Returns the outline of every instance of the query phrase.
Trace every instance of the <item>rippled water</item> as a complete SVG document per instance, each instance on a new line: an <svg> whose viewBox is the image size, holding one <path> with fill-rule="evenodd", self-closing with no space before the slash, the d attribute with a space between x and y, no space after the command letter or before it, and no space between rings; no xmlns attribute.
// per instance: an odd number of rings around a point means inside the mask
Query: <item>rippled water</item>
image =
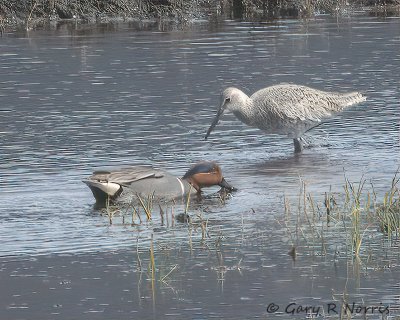
<svg viewBox="0 0 400 320"><path fill-rule="evenodd" d="M364 17L334 19L322 16L308 21L289 20L262 24L226 21L217 25L198 23L188 30L165 32L138 30L129 25L120 25L114 29L62 27L58 30L32 32L27 35L5 33L0 43L0 222L2 270L5 287L0 296L6 307L3 315L10 319L30 315L41 320L52 313L57 318L85 317L90 318L120 317L187 318L242 318L266 317L269 303L284 305L293 302L324 306L347 291L354 302L399 304L399 272L398 247L387 247L386 258L372 266L348 264L348 257L329 258L304 251L294 263L288 253L291 243L284 222L284 195L296 202L302 180L306 181L308 190L318 198L327 191L343 191L344 174L354 182L363 177L372 182L378 195L386 192L399 165L400 20L396 18L381 19ZM209 220L210 241L203 243L199 229L193 230L191 242L187 226L178 224L170 228L160 228L159 220L136 227L113 225L94 208L91 192L80 180L96 168L134 164L151 164L181 176L192 163L203 159L219 161L227 180L239 189L225 204L210 198L191 212ZM226 115L206 142L204 135L214 116L222 88L234 85L249 93L280 82L292 82L322 89L344 91L359 90L367 95L368 101L346 111L309 132L307 139L312 147L299 156L294 156L292 141L285 137L264 134L241 123L232 115ZM159 279L174 271L152 289L148 280L148 248L151 233L156 245L155 255ZM34 289L41 274L54 288L54 294ZM381 249L384 238L367 233ZM26 285L24 280L29 282L26 300L18 291ZM138 272L137 249L143 260L143 270ZM42 310L38 305L44 298L47 302ZM30 293L36 290L42 293L35 296ZM69 288L76 295L68 297ZM360 270L358 275L348 268ZM97 267L97 274L89 275Z"/></svg>

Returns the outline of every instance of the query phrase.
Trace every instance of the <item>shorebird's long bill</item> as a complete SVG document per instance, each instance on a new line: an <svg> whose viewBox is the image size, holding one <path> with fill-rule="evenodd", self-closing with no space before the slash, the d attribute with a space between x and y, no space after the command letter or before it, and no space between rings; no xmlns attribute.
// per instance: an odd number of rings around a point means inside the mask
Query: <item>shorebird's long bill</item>
<svg viewBox="0 0 400 320"><path fill-rule="evenodd" d="M208 137L214 128L218 123L221 116L224 112L224 108L221 106L218 110L218 111L214 119L205 136L205 139L206 141Z"/></svg>
<svg viewBox="0 0 400 320"><path fill-rule="evenodd" d="M237 189L231 185L223 178L221 182L220 181L219 186L228 190L229 191L237 191Z"/></svg>

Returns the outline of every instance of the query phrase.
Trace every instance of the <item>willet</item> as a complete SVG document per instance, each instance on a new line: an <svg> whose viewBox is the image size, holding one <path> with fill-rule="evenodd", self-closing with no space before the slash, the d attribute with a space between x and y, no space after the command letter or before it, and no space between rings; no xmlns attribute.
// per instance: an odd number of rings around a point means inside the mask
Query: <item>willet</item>
<svg viewBox="0 0 400 320"><path fill-rule="evenodd" d="M200 193L202 188L217 185L229 191L234 191L235 188L228 184L223 177L221 169L215 162L200 162L190 168L181 179L164 171L144 166L133 166L113 171L95 171L92 175L83 181L91 190L95 198L98 205L104 205L109 198L112 202L120 198L128 198L137 195L147 196L154 194L155 197L170 200L186 196L190 193Z"/></svg>
<svg viewBox="0 0 400 320"><path fill-rule="evenodd" d="M238 119L249 126L256 127L269 134L282 134L293 138L295 153L303 151L303 144L301 136L306 132L318 125L324 120L350 106L366 100L365 96L358 92L341 93L337 92L328 92L315 89L306 86L291 84L279 84L259 90L249 97L239 89L231 87L224 90L221 96L221 105L218 110L216 116L206 134L205 138L206 140L218 122L223 113L227 110L231 111Z"/></svg>

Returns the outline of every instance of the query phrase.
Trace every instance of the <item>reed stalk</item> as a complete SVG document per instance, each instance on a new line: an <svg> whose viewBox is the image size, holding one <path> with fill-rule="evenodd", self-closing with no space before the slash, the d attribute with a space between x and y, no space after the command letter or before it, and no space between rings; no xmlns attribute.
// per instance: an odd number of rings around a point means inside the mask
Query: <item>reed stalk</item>
<svg viewBox="0 0 400 320"><path fill-rule="evenodd" d="M377 214L380 221L381 230L387 234L390 240L393 233L398 237L400 230L400 191L398 185L400 180L399 176L399 168L392 180L390 191L386 192L383 200L383 204L377 208Z"/></svg>
<svg viewBox="0 0 400 320"><path fill-rule="evenodd" d="M188 238L190 253L192 253L193 248L192 237L193 228L192 230L192 224L190 221L188 229Z"/></svg>
<svg viewBox="0 0 400 320"><path fill-rule="evenodd" d="M371 235L371 226L379 225L389 240L393 237L398 238L400 231L400 193L398 185L400 179L397 172L392 181L390 189L380 201L371 183L372 191L365 190L366 180L363 176L358 182L352 184L346 176L342 194L342 201L337 200L331 191L323 193L322 204L326 211L326 215L318 216L319 206L313 195L307 192L307 186L305 182L301 181L300 192L297 199L297 215L292 216L288 198L284 194L284 202L285 226L292 245L291 253L296 251L295 240L298 246L300 240L306 245L311 245L313 249L319 241L321 254L326 255L328 250L331 246L329 241L337 241L343 236L342 243L346 244L346 252L351 254L356 260L360 260L364 252L369 260L372 254L365 245L367 232ZM333 228L339 227L338 232ZM331 229L327 234L326 228ZM317 227L321 221L321 228ZM340 246L333 250L340 250ZM289 223L294 223L293 227Z"/></svg>
<svg viewBox="0 0 400 320"><path fill-rule="evenodd" d="M177 269L178 265L174 265L168 273L160 279L161 282L165 282L165 279L170 276L171 273Z"/></svg>
<svg viewBox="0 0 400 320"><path fill-rule="evenodd" d="M168 207L166 210L166 216L167 228L169 228L169 219L168 216L169 218L168 211ZM172 207L171 210L172 212Z"/></svg>
<svg viewBox="0 0 400 320"><path fill-rule="evenodd" d="M208 236L209 238L209 235L207 230L208 222L208 218L207 220L203 221L205 220L201 221L202 240L205 240Z"/></svg>
<svg viewBox="0 0 400 320"><path fill-rule="evenodd" d="M145 200L138 194L136 195L138 200L146 215L148 221L151 220L152 216L152 208L153 204L154 192L151 194L149 194Z"/></svg>
<svg viewBox="0 0 400 320"><path fill-rule="evenodd" d="M134 224L134 220L136 219L133 219L137 216L139 220L140 223L142 223L142 221L141 217L139 213L139 209L137 209L134 207L133 206L132 215L132 224Z"/></svg>
<svg viewBox="0 0 400 320"><path fill-rule="evenodd" d="M164 211L159 203L160 214L161 220L161 225L164 226L164 215L165 215Z"/></svg>
<svg viewBox="0 0 400 320"><path fill-rule="evenodd" d="M184 214L187 215L189 209L190 201L191 194L193 186L191 184L190 187L189 192L187 196L185 210Z"/></svg>
<svg viewBox="0 0 400 320"><path fill-rule="evenodd" d="M137 268L140 272L142 269L142 265L139 252L139 237L137 237L136 249L137 261L138 266Z"/></svg>
<svg viewBox="0 0 400 320"><path fill-rule="evenodd" d="M365 179L362 177L356 188L345 176L345 185L346 199L350 206L351 229L351 233L352 245L353 251L356 257L359 257L364 232L361 231L362 219L362 214L361 197L362 193L365 183Z"/></svg>
<svg viewBox="0 0 400 320"><path fill-rule="evenodd" d="M175 223L175 218L174 207L171 207L171 226L174 227Z"/></svg>
<svg viewBox="0 0 400 320"><path fill-rule="evenodd" d="M151 236L150 249L150 262L151 280L151 285L152 291L153 303L155 303L155 288L156 270L154 254L153 233Z"/></svg>
<svg viewBox="0 0 400 320"><path fill-rule="evenodd" d="M107 195L106 202L106 213L109 219L109 224L111 225L113 224L113 220L114 212L111 207L110 204L110 197L111 196Z"/></svg>

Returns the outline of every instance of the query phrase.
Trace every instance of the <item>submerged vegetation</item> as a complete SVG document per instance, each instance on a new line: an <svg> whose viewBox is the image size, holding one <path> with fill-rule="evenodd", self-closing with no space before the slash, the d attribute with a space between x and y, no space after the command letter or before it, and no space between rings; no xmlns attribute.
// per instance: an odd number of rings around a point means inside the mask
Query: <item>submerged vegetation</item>
<svg viewBox="0 0 400 320"><path fill-rule="evenodd" d="M372 182L368 184L366 179L362 178L356 182L351 182L346 176L344 179L343 192L337 192L327 191L322 195L314 195L308 192L306 183L302 182L300 193L296 201L296 206L292 204L293 198L284 197L284 214L281 220L278 216L278 223L283 226L289 236L290 254L294 260L299 249L325 256L339 254L358 258L365 257L369 259L375 255L371 250L371 244L378 239L391 246L399 241L400 231L400 204L399 173L395 173L387 192L380 196L376 193ZM122 206L108 205L102 211L109 219L109 223L126 226L137 226L145 224L155 227L174 228L177 222L188 225L190 238L194 232L200 232L202 241L209 237L209 227L214 228L213 224L203 218L202 210L197 210L197 203L192 203L189 196L180 203L172 202L163 205L159 204L155 205L154 194L143 197L138 195L127 205ZM227 194L218 193L218 198L214 197L214 204L224 205ZM242 231L244 222L242 213ZM115 224L114 218L119 219Z"/></svg>
<svg viewBox="0 0 400 320"><path fill-rule="evenodd" d="M105 23L115 21L145 20L168 21L180 24L185 24L197 19L206 19L222 17L233 19L242 19L249 20L270 18L311 16L317 13L325 13L338 15L343 14L348 14L357 9L368 7L369 11L376 13L391 14L399 14L400 0L269 0L109 0L24 0L16 1L0 0L0 25L2 32L8 25L15 25L24 26L29 29L57 22L61 20L73 20L83 22Z"/></svg>
<svg viewBox="0 0 400 320"><path fill-rule="evenodd" d="M105 207L99 211L108 218L110 225L115 224L115 220L117 220L116 224L128 225L135 226L147 223L160 223L161 226L173 227L176 221L182 223L189 223L191 226L197 224L196 219L192 219L188 212L192 214L193 210L191 193L189 192L187 197L178 201L174 199L170 200L162 199L158 199L154 194L143 195L137 194L131 197L128 202L117 203L113 202L109 198L106 200ZM222 189L210 197L213 202L223 205L230 194L227 190ZM199 225L203 225L202 217ZM201 217L200 213L195 216ZM199 195L197 199L202 199ZM197 202L196 205L202 205ZM202 234L205 234L203 229Z"/></svg>
<svg viewBox="0 0 400 320"><path fill-rule="evenodd" d="M349 255L358 259L364 257L370 260L374 255L371 249L373 242L379 239L389 246L398 246L400 231L400 199L399 178L397 173L393 179L390 187L383 197L379 197L376 193L372 182L367 188L367 181L363 178L357 182L351 182L346 177L342 193L327 192L322 203L315 201L313 195L307 192L307 184L303 182L297 205L297 212L293 212L291 202L285 197L285 224L293 246L290 252L296 252L296 247L307 247L322 255L327 255L332 248L334 255L339 254Z"/></svg>
<svg viewBox="0 0 400 320"><path fill-rule="evenodd" d="M194 199L186 198L182 202L165 205L158 204L152 194L134 199L130 204L123 207L109 205L102 212L114 227L121 226L130 230L135 230L136 243L134 253L136 260L135 267L139 279L137 284L138 292L156 305L163 293L172 294L177 299L184 298L185 292L179 286L179 279L185 276L188 265L181 262L182 252L189 252L192 259L207 256L207 263L200 259L196 265L214 272L217 283L222 290L232 275L252 274L253 269L260 267L254 257L259 257L263 268L271 268L277 255L287 255L303 268L312 260L311 270L316 263L346 266L347 280L339 292L332 290L332 303L338 306L338 316L320 316L317 311L310 311L309 318L318 317L333 319L353 319L354 298L351 286L353 280L357 285L361 276L373 272L383 272L398 265L398 254L400 225L400 172L394 175L385 192L377 192L373 184L363 177L354 182L345 176L342 190L335 192L328 190L314 194L308 191L309 187L306 182L302 182L299 194L284 198L284 206L274 214L258 212L258 209L249 208L248 212L237 213L242 219L236 219L234 225L220 218L217 207L225 204L225 197L215 197L211 199L215 214L209 216L203 202L199 207ZM267 220L268 229L258 219ZM385 310L392 312L391 306L384 305ZM191 218L179 220L179 216L187 216ZM278 251L286 245L287 252Z"/></svg>
<svg viewBox="0 0 400 320"><path fill-rule="evenodd" d="M157 213L159 209L164 230L170 230L171 236L177 228L188 231L186 236L170 237L163 241L157 236L157 232L153 231L146 242L136 243L136 269L139 276L138 290L144 290L155 305L160 291L184 298L184 291L177 285L179 278L185 276L187 265L180 263L174 257L181 257L182 251L189 250L192 259L204 255L209 258L206 267L200 263L200 267L215 271L219 288L223 290L225 282L232 278L232 274L238 275L251 274L254 267L255 256L260 256L264 267L269 269L274 258L279 252L272 250L274 240L288 239L289 256L294 260L303 260L302 269L310 257L322 263L330 260L334 266L340 265L340 260L345 261L343 265L348 267L347 274L348 279L341 291L332 290L332 304L337 305L338 314L334 316L320 314L318 310L310 310L308 317L313 318L320 317L324 319L354 319L354 297L351 292L351 279L358 283L362 274L385 271L398 264L400 201L399 177L397 173L384 195L378 195L373 186L364 177L354 183L345 177L342 192L328 191L317 196L307 191L307 184L303 182L299 195L285 200L285 216L280 218L281 214L277 213L278 222L283 228L272 226L270 230L254 227L256 210L252 209L247 213L242 213L241 224L224 229L225 221L218 221L218 217L207 218L186 202L180 206L164 209L152 207L152 219L146 222L153 226L159 225ZM191 214L191 218L183 224L173 222L178 212ZM378 303L367 302L387 313L397 311L396 306L383 305ZM140 210L146 211L148 207L146 200ZM368 314L367 309L358 313Z"/></svg>

